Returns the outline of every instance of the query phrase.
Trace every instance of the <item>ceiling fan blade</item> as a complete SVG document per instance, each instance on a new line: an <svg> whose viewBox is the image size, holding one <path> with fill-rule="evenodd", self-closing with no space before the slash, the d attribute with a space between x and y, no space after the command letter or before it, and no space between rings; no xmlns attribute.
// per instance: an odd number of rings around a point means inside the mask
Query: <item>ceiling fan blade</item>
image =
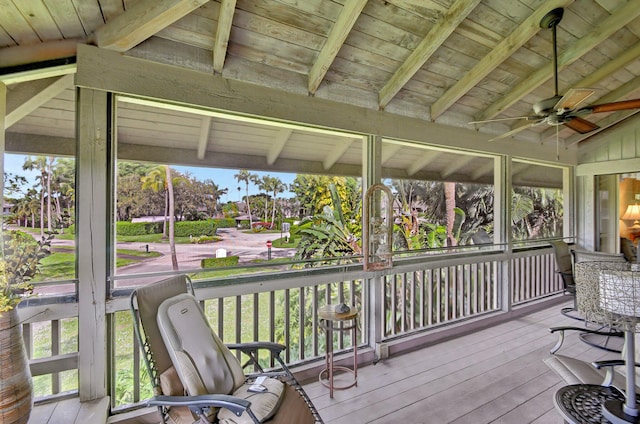
<svg viewBox="0 0 640 424"><path fill-rule="evenodd" d="M477 124L495 122L513 120L525 119L528 120L534 119L538 119L540 117L534 116L536 117L526 116L520 116L516 117L498 118L493 119L477 121L472 121L467 123L470 124Z"/></svg>
<svg viewBox="0 0 640 424"><path fill-rule="evenodd" d="M599 126L591 122L579 117L573 116L563 124L568 127L581 134L585 134L589 132L593 131L599 128Z"/></svg>
<svg viewBox="0 0 640 424"><path fill-rule="evenodd" d="M555 110L571 110L575 109L578 105L582 103L588 98L596 92L590 89L572 88L560 99L554 107Z"/></svg>
<svg viewBox="0 0 640 424"><path fill-rule="evenodd" d="M519 132L537 125L544 121L541 118L541 120L518 127L512 130L502 134L498 136L488 140L489 141L493 141L511 136Z"/></svg>
<svg viewBox="0 0 640 424"><path fill-rule="evenodd" d="M606 103L598 105L592 105L580 110L585 110L589 113L611 112L616 111L627 110L631 109L640 108L640 99L631 99L633 100L628 100L616 102Z"/></svg>

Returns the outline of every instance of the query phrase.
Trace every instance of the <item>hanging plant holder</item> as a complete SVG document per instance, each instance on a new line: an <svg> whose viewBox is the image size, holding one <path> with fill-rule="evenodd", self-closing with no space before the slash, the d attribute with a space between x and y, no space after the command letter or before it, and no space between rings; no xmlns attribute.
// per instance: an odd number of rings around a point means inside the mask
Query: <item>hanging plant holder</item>
<svg viewBox="0 0 640 424"><path fill-rule="evenodd" d="M378 270L392 267L392 262L393 250L392 246L393 226L393 196L391 190L383 184L375 184L370 187L365 194L363 213L364 224L363 233L363 242L364 270Z"/></svg>

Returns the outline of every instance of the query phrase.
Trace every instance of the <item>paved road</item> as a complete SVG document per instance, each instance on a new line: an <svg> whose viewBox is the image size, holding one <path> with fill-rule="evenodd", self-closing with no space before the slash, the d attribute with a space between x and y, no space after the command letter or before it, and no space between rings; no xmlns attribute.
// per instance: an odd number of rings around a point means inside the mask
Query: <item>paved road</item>
<svg viewBox="0 0 640 424"><path fill-rule="evenodd" d="M180 270L200 269L200 261L205 258L215 257L217 249L226 249L227 256L238 255L240 263L246 263L256 259L266 260L268 256L266 242L280 237L280 233L246 233L235 228L220 228L216 233L223 239L219 242L202 244L176 244L176 252ZM121 274L139 274L152 273L172 270L170 247L168 243L161 243L119 242L117 248L145 251L147 249L161 253L159 257L151 258L119 268ZM284 249L272 248L271 258L293 257L296 249ZM141 284L158 279L155 277L151 279L120 280L116 283L116 287L120 287ZM52 246L61 245L73 245L74 241L54 239ZM48 287L40 292L49 294L60 291L53 287ZM72 287L67 287L64 291L69 291Z"/></svg>

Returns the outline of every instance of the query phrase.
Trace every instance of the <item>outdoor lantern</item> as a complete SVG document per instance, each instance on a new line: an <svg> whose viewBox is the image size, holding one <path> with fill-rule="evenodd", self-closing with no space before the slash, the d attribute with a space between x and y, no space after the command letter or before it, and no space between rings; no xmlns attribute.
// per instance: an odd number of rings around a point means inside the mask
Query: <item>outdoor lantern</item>
<svg viewBox="0 0 640 424"><path fill-rule="evenodd" d="M365 194L364 205L363 251L364 261L364 270L373 270L389 268L392 266L392 257L393 251L392 246L393 224L393 196L391 190L383 184L375 184L370 187Z"/></svg>

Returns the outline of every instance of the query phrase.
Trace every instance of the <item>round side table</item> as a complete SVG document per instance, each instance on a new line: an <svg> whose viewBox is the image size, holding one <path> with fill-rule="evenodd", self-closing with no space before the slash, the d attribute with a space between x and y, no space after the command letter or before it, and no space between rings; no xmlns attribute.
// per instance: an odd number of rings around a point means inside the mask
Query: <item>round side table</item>
<svg viewBox="0 0 640 424"><path fill-rule="evenodd" d="M318 313L320 327L325 330L326 340L326 349L325 368L319 373L319 382L329 389L330 398L333 398L333 390L343 390L357 385L357 321L359 310L355 307L349 307L349 311L341 313L336 312L336 304L330 304L319 308ZM352 331L353 353L353 363L352 367L343 366L334 364L333 341L333 332L347 332ZM334 379L336 372L350 374L352 378L343 383L335 384ZM351 323L347 325L344 325L346 321Z"/></svg>

